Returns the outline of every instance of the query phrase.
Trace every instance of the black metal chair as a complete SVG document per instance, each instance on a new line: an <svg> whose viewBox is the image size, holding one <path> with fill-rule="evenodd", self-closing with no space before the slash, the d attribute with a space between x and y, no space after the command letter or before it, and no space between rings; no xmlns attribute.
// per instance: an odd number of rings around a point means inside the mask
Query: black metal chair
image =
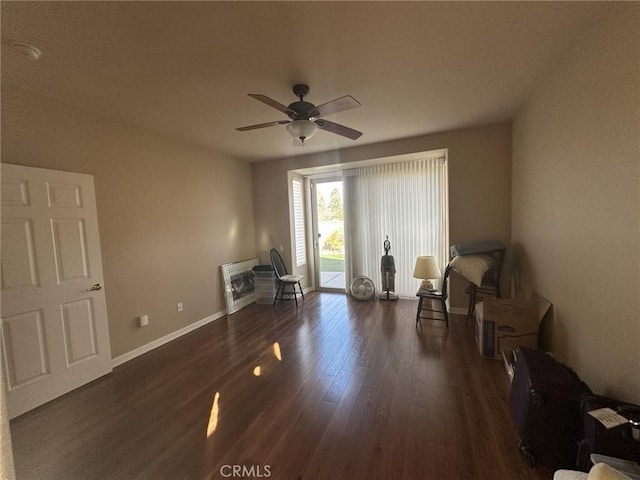
<svg viewBox="0 0 640 480"><path fill-rule="evenodd" d="M449 325L448 314L446 303L448 296L448 278L452 268L447 264L442 281L440 291L431 291L421 288L420 288L416 294L419 298L419 302L416 317L416 326L421 319L431 319L444 321L448 329ZM439 303L439 309L434 308L433 302L435 299L437 307ZM425 306L424 301L428 300L428 306ZM443 317L433 316L439 314ZM426 314L423 314L425 311L430 313Z"/></svg>
<svg viewBox="0 0 640 480"><path fill-rule="evenodd" d="M300 282L304 277L300 275L289 275L285 264L277 249L272 248L270 252L270 256L273 267L276 274L276 280L277 288L273 304L274 306L278 299L278 294L280 294L280 301L283 301L285 293L288 295L293 295L297 308L298 304L297 299L298 293L304 300L304 296ZM285 292L287 286L292 286L292 292ZM299 292L295 289L297 284Z"/></svg>

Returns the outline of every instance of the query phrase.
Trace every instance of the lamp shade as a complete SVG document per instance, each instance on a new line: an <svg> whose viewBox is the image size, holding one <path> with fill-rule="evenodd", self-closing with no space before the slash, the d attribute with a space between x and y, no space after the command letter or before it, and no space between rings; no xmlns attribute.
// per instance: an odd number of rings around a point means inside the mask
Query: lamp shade
<svg viewBox="0 0 640 480"><path fill-rule="evenodd" d="M287 124L286 128L292 136L299 139L303 142L307 139L311 137L317 130L317 125L313 121L309 120L295 120Z"/></svg>
<svg viewBox="0 0 640 480"><path fill-rule="evenodd" d="M440 271L436 261L435 257L431 256L418 256L416 260L413 276L414 278L427 280L428 279L440 279Z"/></svg>

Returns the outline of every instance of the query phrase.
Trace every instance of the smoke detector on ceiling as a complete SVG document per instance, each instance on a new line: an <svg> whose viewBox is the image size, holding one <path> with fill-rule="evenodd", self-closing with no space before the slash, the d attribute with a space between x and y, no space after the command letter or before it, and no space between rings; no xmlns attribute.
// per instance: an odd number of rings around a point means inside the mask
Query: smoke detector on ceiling
<svg viewBox="0 0 640 480"><path fill-rule="evenodd" d="M41 50L34 46L26 43L20 42L11 42L10 46L17 51L22 55L30 59L35 61L39 59L42 54Z"/></svg>

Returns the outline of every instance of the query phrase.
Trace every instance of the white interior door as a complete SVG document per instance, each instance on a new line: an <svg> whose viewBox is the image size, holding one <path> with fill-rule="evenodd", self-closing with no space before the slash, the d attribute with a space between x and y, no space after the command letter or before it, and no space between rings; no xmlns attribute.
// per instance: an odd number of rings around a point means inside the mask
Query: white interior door
<svg viewBox="0 0 640 480"><path fill-rule="evenodd" d="M1 288L2 352L8 389L7 398L10 419L17 416L111 371L111 357L100 248L93 177L88 175L2 164L1 177Z"/></svg>

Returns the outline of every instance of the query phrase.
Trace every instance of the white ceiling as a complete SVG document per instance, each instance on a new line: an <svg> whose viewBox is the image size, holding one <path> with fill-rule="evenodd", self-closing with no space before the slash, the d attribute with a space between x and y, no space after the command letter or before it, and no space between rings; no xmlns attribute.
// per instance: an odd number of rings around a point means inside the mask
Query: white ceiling
<svg viewBox="0 0 640 480"><path fill-rule="evenodd" d="M2 81L128 123L193 142L220 153L252 161L355 146L510 119L543 77L581 35L612 6L606 2L164 2L2 2ZM294 83L307 83L312 88L307 100L317 105L345 94L353 95L363 106L327 118L365 132L356 142L321 130L302 147L294 147L283 125L240 133L234 127L284 119L285 115L246 95L259 92L287 105L296 100L290 89ZM31 61L6 45L12 40L30 43L44 51L39 61Z"/></svg>

